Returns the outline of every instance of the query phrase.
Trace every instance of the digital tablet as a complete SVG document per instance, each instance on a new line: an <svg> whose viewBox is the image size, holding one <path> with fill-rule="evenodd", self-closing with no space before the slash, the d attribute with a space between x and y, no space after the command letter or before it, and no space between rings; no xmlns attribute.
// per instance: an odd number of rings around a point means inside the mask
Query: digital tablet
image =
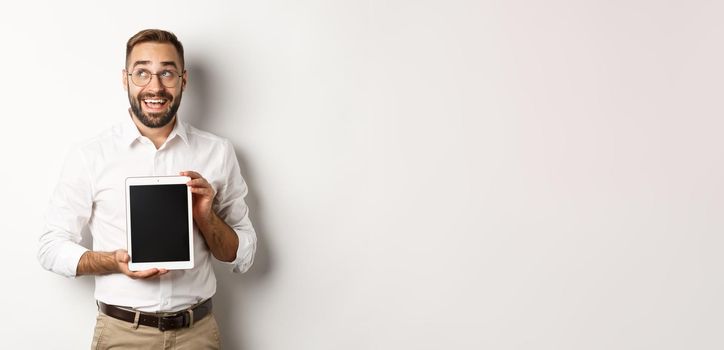
<svg viewBox="0 0 724 350"><path fill-rule="evenodd" d="M130 257L129 270L136 271L152 268L177 269L191 269L194 265L192 199L191 191L186 184L191 179L186 176L162 176L158 177L130 177L126 179L127 248Z"/></svg>

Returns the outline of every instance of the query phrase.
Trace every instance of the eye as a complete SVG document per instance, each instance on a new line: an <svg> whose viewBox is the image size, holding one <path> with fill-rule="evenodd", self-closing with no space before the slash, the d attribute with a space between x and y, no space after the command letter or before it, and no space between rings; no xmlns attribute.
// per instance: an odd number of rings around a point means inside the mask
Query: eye
<svg viewBox="0 0 724 350"><path fill-rule="evenodd" d="M163 70L165 71L161 71L159 74L162 78L166 78L166 79L175 77L176 76L175 72L167 70Z"/></svg>
<svg viewBox="0 0 724 350"><path fill-rule="evenodd" d="M150 72L144 69L138 69L133 72L133 74L134 76L140 78L147 78L150 76Z"/></svg>

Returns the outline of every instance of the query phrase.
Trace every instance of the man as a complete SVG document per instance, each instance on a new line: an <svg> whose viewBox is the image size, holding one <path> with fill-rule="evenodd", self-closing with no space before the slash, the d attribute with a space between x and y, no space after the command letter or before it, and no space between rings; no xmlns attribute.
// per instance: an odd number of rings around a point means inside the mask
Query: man
<svg viewBox="0 0 724 350"><path fill-rule="evenodd" d="M244 273L252 264L256 246L256 235L248 216L248 209L243 199L247 192L231 142L199 130L179 120L176 114L189 76L184 67L183 47L174 34L161 30L143 30L127 40L126 63L122 73L123 86L131 104L123 122L80 145L68 158L58 185L50 201L45 232L41 237L38 258L44 268L67 277L95 275L95 295L99 308L92 349L219 349L218 328L211 312L211 299L216 289L216 281L211 262L211 256L230 265L235 272ZM125 177L183 175L192 178L188 184L193 195L194 241L194 268L189 270L150 269L142 271L129 271L129 256L126 250ZM87 227L93 238L93 251L79 245L82 230Z"/></svg>

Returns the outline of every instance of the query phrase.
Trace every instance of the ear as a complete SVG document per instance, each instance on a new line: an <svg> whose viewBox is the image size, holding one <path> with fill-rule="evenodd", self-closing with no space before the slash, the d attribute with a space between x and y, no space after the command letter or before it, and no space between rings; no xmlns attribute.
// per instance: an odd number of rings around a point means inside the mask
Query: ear
<svg viewBox="0 0 724 350"><path fill-rule="evenodd" d="M123 69L122 72L122 83L124 90L124 91L128 91L128 77L126 69Z"/></svg>
<svg viewBox="0 0 724 350"><path fill-rule="evenodd" d="M187 85L188 76L188 72L185 70L184 69L182 76L182 87L181 85L182 91L185 91L186 83Z"/></svg>

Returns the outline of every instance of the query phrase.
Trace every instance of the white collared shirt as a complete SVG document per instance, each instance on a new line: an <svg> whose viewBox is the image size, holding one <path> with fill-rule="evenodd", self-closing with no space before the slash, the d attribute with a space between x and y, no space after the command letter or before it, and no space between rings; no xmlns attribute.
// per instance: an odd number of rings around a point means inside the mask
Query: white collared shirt
<svg viewBox="0 0 724 350"><path fill-rule="evenodd" d="M232 144L227 140L195 128L177 119L174 128L164 144L157 149L149 138L142 136L131 119L124 121L77 147L68 157L59 182L49 204L44 232L40 238L38 258L44 268L67 277L75 277L78 262L87 249L79 244L82 230L87 226L93 238L93 250L108 252L127 248L125 200L125 181L126 177L177 175L182 171L195 171L201 174L217 192L212 209L239 235L239 245L235 261L228 263L234 271L243 273L251 266L256 248L256 235L248 216L248 208L244 200L248 188L242 177ZM216 290L216 280L211 262L212 256L197 226L194 223L194 268L189 270L173 270L158 278L134 280L122 274L96 275L95 297L104 303L132 307L142 311L174 311L186 308L212 296Z"/></svg>

